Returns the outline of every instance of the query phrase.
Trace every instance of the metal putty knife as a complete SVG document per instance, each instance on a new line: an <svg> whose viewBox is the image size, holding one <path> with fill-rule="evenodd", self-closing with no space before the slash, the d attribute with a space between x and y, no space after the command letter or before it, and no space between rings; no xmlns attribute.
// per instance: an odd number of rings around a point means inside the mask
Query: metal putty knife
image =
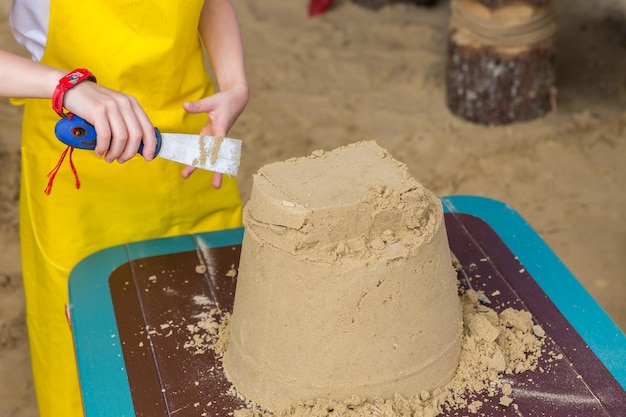
<svg viewBox="0 0 626 417"><path fill-rule="evenodd" d="M156 156L169 160L207 170L233 176L237 175L240 161L242 140L216 136L203 136L190 134L162 133L155 127L157 141ZM61 142L78 149L94 150L96 146L96 132L94 127L86 121L78 116L71 114L58 121L55 127L55 134ZM142 154L143 144L139 146L138 153Z"/></svg>

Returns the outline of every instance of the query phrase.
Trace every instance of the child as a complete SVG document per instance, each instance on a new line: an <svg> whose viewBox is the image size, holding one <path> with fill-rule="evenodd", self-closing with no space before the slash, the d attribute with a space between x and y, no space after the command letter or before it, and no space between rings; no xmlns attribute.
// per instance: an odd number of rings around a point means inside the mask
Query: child
<svg viewBox="0 0 626 417"><path fill-rule="evenodd" d="M235 12L229 0L188 0L183 3L161 0L142 1L110 0L71 2L56 0L13 0L11 23L16 39L27 47L33 56L33 61L0 50L0 96L19 98L24 105L22 136L22 178L20 208L21 251L33 372L41 417L83 416L71 335L64 311L68 301L67 284L70 271L81 259L104 248L139 240L241 226L241 205L235 180L203 171L187 167L181 170L179 164L153 158L155 147L154 125L167 132L225 135L246 106L248 95L241 39ZM76 151L71 156L81 183L79 189L66 157L48 196L44 191L48 185L47 173L55 166L66 147L54 137L54 126L63 111L77 114L94 125L98 135L96 152ZM215 73L219 91L215 94L204 64L203 45ZM144 144L144 158L135 155L140 142Z"/></svg>

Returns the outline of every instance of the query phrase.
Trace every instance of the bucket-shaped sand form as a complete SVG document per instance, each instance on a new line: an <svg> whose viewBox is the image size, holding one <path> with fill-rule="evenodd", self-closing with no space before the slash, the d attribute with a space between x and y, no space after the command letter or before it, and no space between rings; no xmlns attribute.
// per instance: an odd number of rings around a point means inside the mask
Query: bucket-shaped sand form
<svg viewBox="0 0 626 417"><path fill-rule="evenodd" d="M411 395L442 386L452 378L459 361L462 326L461 310L440 201L409 174L405 166L394 159L374 142L370 141L265 166L254 176L251 197L243 212L245 228L234 308L230 323L230 339L223 361L226 374L238 391L248 399L272 411L303 401L318 398L344 399L352 395L391 398L395 394Z"/></svg>

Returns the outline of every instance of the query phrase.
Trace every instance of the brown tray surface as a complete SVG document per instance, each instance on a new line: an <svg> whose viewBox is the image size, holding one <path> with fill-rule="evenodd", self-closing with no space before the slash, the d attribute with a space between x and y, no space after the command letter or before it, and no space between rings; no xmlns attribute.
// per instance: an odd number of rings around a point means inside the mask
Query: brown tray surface
<svg viewBox="0 0 626 417"><path fill-rule="evenodd" d="M236 281L233 271L238 264L240 245L221 247L141 258L122 265L110 274L109 283L131 393L136 416L167 417L230 416L233 410L244 407L244 402L234 395L213 350L208 349L200 354L189 346L193 336L193 328L213 307L228 312L232 310ZM499 406L498 398L479 394L476 398L484 402L476 415L493 416L564 416L626 416L626 395L620 385L572 327L491 227L480 218L465 214L445 214L450 247L464 266L472 265L470 276L473 287L490 295L492 309L499 311L511 307L530 311L535 319L546 331L545 352L538 363L546 372L531 372L504 376L513 389L511 396L518 408ZM448 415L473 415L457 410ZM554 363L554 354L562 354L564 358ZM198 264L206 268L206 272L198 273Z"/></svg>

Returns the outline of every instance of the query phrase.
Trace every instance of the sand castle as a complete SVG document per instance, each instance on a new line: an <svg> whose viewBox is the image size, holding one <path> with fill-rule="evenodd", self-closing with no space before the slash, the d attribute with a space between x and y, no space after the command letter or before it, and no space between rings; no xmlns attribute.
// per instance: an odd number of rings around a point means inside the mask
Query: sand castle
<svg viewBox="0 0 626 417"><path fill-rule="evenodd" d="M413 394L442 386L452 378L458 364L461 344L462 320L454 270L451 262L441 203L435 196L412 177L405 167L374 142L368 141L265 166L255 175L251 197L244 210L245 229L234 309L230 325L230 341L224 356L224 369L237 390L248 399L272 411L306 400L318 398L342 399L354 395L370 398Z"/></svg>

